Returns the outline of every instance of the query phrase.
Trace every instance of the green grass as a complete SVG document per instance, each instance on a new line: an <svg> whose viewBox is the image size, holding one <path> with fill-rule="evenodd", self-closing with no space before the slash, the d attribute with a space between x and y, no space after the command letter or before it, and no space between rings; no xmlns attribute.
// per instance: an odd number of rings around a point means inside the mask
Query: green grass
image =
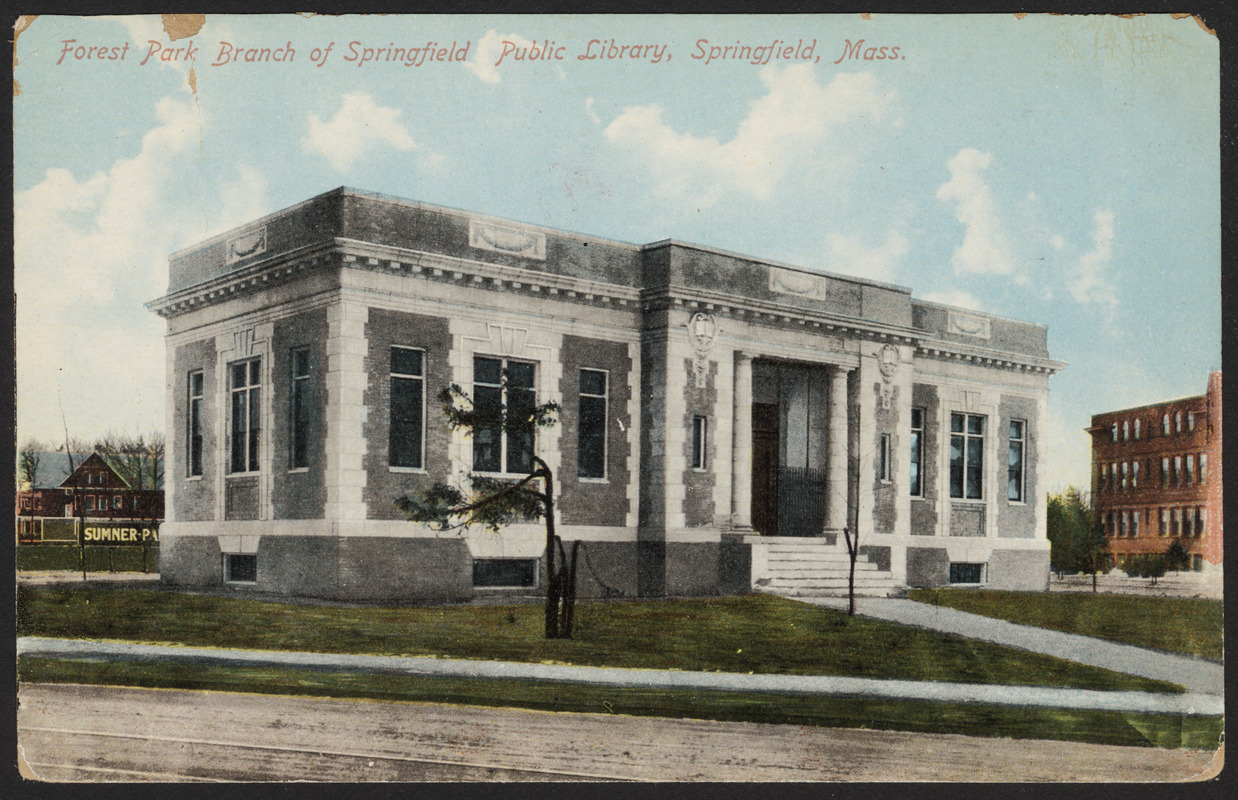
<svg viewBox="0 0 1238 800"><path fill-rule="evenodd" d="M259 668L125 662L114 663L26 658L19 663L19 679L28 682L64 682L313 696L367 698L389 701L418 701L542 709L553 711L602 713L871 729L948 733L975 736L1048 739L1118 745L1215 750L1224 731L1222 718L944 704L852 698L829 698L601 687L521 681L475 681L460 679Z"/></svg>
<svg viewBox="0 0 1238 800"><path fill-rule="evenodd" d="M858 617L770 596L578 604L575 638L545 641L541 606L353 607L268 602L234 597L194 595L141 589L18 586L18 630L21 635L154 642L233 648L389 655L416 655L616 667L807 675L833 675L892 679L1055 686L1109 690L1181 691L1180 687L1017 650Z"/></svg>
<svg viewBox="0 0 1238 800"><path fill-rule="evenodd" d="M87 572L152 572L156 570L158 559L158 547L153 547L145 554L142 547L86 547L84 551ZM76 545L21 545L15 549L15 561L17 572L51 570L72 572L81 570L80 551Z"/></svg>
<svg viewBox="0 0 1238 800"><path fill-rule="evenodd" d="M1017 623L1084 635L1145 647L1199 656L1217 661L1223 660L1223 602L1212 600L1082 593L1060 594L960 589L914 589L908 598Z"/></svg>

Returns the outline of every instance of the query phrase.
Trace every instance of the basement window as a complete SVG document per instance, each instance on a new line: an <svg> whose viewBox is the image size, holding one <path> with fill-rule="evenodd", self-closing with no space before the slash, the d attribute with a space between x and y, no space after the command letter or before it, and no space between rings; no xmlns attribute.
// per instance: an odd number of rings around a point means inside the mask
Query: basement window
<svg viewBox="0 0 1238 800"><path fill-rule="evenodd" d="M528 588L536 586L537 570L537 559L476 559L473 563L473 587L494 588Z"/></svg>
<svg viewBox="0 0 1238 800"><path fill-rule="evenodd" d="M984 563L955 562L950 564L949 581L952 584L978 584L982 582L983 569Z"/></svg>
<svg viewBox="0 0 1238 800"><path fill-rule="evenodd" d="M225 582L234 583L256 583L257 567L256 554L224 554L224 576Z"/></svg>

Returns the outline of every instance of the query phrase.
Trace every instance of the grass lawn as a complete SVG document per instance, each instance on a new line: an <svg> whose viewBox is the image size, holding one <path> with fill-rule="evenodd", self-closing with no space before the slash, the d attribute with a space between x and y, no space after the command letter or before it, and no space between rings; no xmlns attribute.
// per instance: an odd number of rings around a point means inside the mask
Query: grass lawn
<svg viewBox="0 0 1238 800"><path fill-rule="evenodd" d="M145 551L140 547L84 547L85 564L88 572L152 572L157 569L158 551L157 546ZM81 571L81 552L78 547L70 545L41 545L22 545L15 550L15 565L18 572L48 570Z"/></svg>
<svg viewBox="0 0 1238 800"><path fill-rule="evenodd" d="M764 595L686 600L579 603L574 639L545 641L541 606L353 607L267 602L234 597L206 596L141 589L18 586L18 634L50 637L122 640L236 648L388 655L414 655L635 668L867 677L893 679L1057 686L1109 690L1181 691L1180 687L1021 651L910 628Z"/></svg>
<svg viewBox="0 0 1238 800"><path fill-rule="evenodd" d="M1076 593L1062 594L961 589L913 589L909 599L943 606L1018 623L1169 651L1199 656L1217 661L1223 659L1223 602L1215 600Z"/></svg>
<svg viewBox="0 0 1238 800"><path fill-rule="evenodd" d="M946 733L974 736L1050 739L1120 745L1215 750L1223 733L1223 718L945 704L853 698L829 698L583 686L529 681L478 681L462 679L259 668L125 662L114 663L28 658L19 663L19 680L33 682L65 682L296 695L367 698L388 701L415 701L529 708L565 712L584 712L820 726Z"/></svg>

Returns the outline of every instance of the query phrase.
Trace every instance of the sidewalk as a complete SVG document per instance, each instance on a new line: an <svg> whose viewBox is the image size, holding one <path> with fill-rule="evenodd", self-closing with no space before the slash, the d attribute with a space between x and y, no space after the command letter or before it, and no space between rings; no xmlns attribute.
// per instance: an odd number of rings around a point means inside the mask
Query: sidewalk
<svg viewBox="0 0 1238 800"><path fill-rule="evenodd" d="M18 656L127 660L154 660L179 663L290 667L352 672L377 672L427 676L542 681L636 688L859 697L1010 706L1082 709L1182 715L1222 716L1223 697L1201 693L1171 694L915 681L866 679L832 676L762 675L587 667L509 662L266 651L231 650L21 637L17 641Z"/></svg>
<svg viewBox="0 0 1238 800"><path fill-rule="evenodd" d="M857 598L857 614L874 618L1030 651L1127 674L1182 685L1191 693L1220 696L1224 694L1224 668L1222 664L1188 656L1147 649L1085 636L1023 625L948 608L904 599L884 598ZM848 603L847 598L794 598L803 602L845 611Z"/></svg>

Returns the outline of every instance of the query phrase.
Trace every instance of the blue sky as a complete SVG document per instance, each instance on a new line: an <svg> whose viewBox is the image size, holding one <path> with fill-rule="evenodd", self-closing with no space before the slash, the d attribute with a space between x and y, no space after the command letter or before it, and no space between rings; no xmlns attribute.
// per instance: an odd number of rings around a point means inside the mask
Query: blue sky
<svg viewBox="0 0 1238 800"><path fill-rule="evenodd" d="M1029 16L554 17L211 16L193 38L170 43L158 17L39 17L19 36L14 101L18 436L62 439L61 408L73 436L163 429L164 322L141 305L165 293L169 252L341 185L640 243L671 237L819 269L908 285L916 296L1046 324L1052 356L1071 365L1051 381L1048 487L1088 482L1088 417L1102 411L1204 392L1207 371L1221 368L1218 44L1193 19ZM422 46L469 47L466 60L422 64L346 59L363 48ZM741 60L692 58L711 46L785 44L803 52L815 40L810 59ZM215 64L223 41L247 49L294 47L291 62ZM648 46L638 59L578 59L592 41ZM153 40L172 50L193 43L196 59L142 62ZM562 60L498 58L550 41ZM130 43L124 59L76 58L74 47L118 48ZM860 57L836 60L862 38ZM334 43L321 66L311 56Z"/></svg>

